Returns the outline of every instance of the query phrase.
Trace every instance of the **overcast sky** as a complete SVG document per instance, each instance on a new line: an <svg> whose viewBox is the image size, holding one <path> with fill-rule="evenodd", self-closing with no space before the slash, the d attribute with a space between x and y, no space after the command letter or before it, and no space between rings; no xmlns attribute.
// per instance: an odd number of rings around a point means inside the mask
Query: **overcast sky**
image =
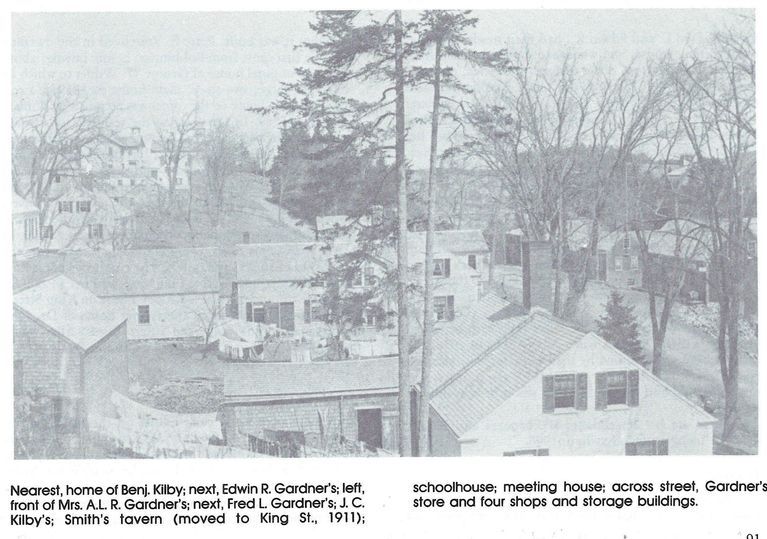
<svg viewBox="0 0 767 539"><path fill-rule="evenodd" d="M261 12L253 13L145 13L23 14L14 16L12 31L12 76L14 108L31 109L49 87L71 87L85 93L93 102L121 108L118 118L123 126L138 125L151 136L155 127L198 102L205 117L232 118L247 134L268 136L278 141L277 121L244 112L245 107L265 105L276 98L280 82L293 79L293 69L305 61L305 53L294 46L313 37L307 25L313 15L305 12ZM495 49L507 46L514 50L526 41L534 53L555 56L573 52L585 63L614 65L638 57L698 47L733 14L718 10L582 10L570 11L528 10L524 11L478 11L479 23L472 38L479 49ZM412 132L408 153L417 166L424 166L428 149L419 132ZM428 97L409 99L408 112L427 110Z"/></svg>

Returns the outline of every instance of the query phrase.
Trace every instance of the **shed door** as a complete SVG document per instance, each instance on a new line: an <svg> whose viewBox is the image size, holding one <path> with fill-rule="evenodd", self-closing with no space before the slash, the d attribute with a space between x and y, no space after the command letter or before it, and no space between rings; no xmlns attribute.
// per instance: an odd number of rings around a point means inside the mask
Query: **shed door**
<svg viewBox="0 0 767 539"><path fill-rule="evenodd" d="M365 443L372 448L382 448L382 411L379 407L375 409L363 409L357 410L357 424L358 440Z"/></svg>

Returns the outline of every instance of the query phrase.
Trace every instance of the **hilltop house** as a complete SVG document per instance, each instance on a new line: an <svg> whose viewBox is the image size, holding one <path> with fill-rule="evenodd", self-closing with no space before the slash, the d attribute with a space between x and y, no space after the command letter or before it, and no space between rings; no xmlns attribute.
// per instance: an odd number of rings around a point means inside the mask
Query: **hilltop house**
<svg viewBox="0 0 767 539"><path fill-rule="evenodd" d="M109 308L128 319L127 332L129 339L203 339L210 330L213 322L219 314L219 301L218 251L214 248L189 248L181 249L130 250L67 253L63 261L65 274L100 298Z"/></svg>
<svg viewBox="0 0 767 539"><path fill-rule="evenodd" d="M132 212L99 190L91 190L78 183L70 183L55 200L50 201L48 214L43 219L40 229L40 244L42 249L51 250L102 250L125 249L130 245L134 231L134 224Z"/></svg>
<svg viewBox="0 0 767 539"><path fill-rule="evenodd" d="M94 412L106 414L110 406L110 395L113 390L126 391L128 382L126 362L126 319L93 294L66 277L58 275L31 287L18 291L13 299L14 393L17 397L35 392L50 399L50 409L43 412L51 414L53 426L59 434L81 450L84 446L83 437L87 429L87 414Z"/></svg>
<svg viewBox="0 0 767 539"><path fill-rule="evenodd" d="M89 153L89 157L83 159L81 168L84 172L96 174L103 173L107 174L118 173L133 175L141 173L144 166L144 154L145 146L140 127L132 127L126 132L114 131L100 136L95 146Z"/></svg>
<svg viewBox="0 0 767 539"><path fill-rule="evenodd" d="M12 202L12 235L13 253L14 257L20 257L32 254L38 250L40 246L40 210L34 205L18 195L14 191Z"/></svg>
<svg viewBox="0 0 767 539"><path fill-rule="evenodd" d="M179 191L189 190L191 178L195 171L200 170L203 166L199 149L199 135L195 134L181 149L175 181L175 189ZM169 160L172 159L173 143L160 140L153 140L150 146L150 150L147 162L147 167L150 179L158 185L169 190L170 181L168 173Z"/></svg>
<svg viewBox="0 0 767 539"><path fill-rule="evenodd" d="M429 432L431 454L436 456L481 455L487 456L562 455L711 454L713 447L713 418L627 356L593 333L584 333L555 318L538 305L550 305L551 283L550 260L550 249L529 250L530 266L537 270L525 278L525 306L518 307L489 294L467 313L439 329L435 336ZM420 376L420 351L413 353L413 380Z"/></svg>
<svg viewBox="0 0 767 539"><path fill-rule="evenodd" d="M306 446L320 450L344 440L363 442L369 450L380 448L393 452L397 446L397 357L382 357L360 360L299 363L228 363L224 365L224 400L221 413L222 428L226 444L261 452L260 447L289 436Z"/></svg>

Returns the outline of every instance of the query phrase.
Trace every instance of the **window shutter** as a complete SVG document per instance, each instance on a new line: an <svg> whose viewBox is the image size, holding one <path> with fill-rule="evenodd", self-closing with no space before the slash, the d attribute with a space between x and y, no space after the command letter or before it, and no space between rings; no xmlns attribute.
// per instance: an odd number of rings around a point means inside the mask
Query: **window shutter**
<svg viewBox="0 0 767 539"><path fill-rule="evenodd" d="M587 373L577 373L576 394L576 410L587 410L588 406L588 377Z"/></svg>
<svg viewBox="0 0 767 539"><path fill-rule="evenodd" d="M625 454L628 456L633 456L637 455L637 444L633 442L630 442L625 444Z"/></svg>
<svg viewBox="0 0 767 539"><path fill-rule="evenodd" d="M607 387L607 373L597 373L595 376L595 410L603 410L606 408L608 400Z"/></svg>
<svg viewBox="0 0 767 539"><path fill-rule="evenodd" d="M267 324L276 324L279 328L279 315L280 307L278 303L267 302L265 305L265 320Z"/></svg>
<svg viewBox="0 0 767 539"><path fill-rule="evenodd" d="M627 404L630 406L635 407L639 405L639 370L633 370L628 372L628 387Z"/></svg>
<svg viewBox="0 0 767 539"><path fill-rule="evenodd" d="M446 277L450 277L450 259L446 258L444 262L444 276Z"/></svg>
<svg viewBox="0 0 767 539"><path fill-rule="evenodd" d="M660 455L668 455L668 440L658 440L657 443L657 454Z"/></svg>
<svg viewBox="0 0 767 539"><path fill-rule="evenodd" d="M246 302L246 321L250 321L251 322L253 321L253 317L252 302Z"/></svg>
<svg viewBox="0 0 767 539"><path fill-rule="evenodd" d="M543 413L553 413L555 408L554 389L554 376L543 376L542 381L543 409Z"/></svg>
<svg viewBox="0 0 767 539"><path fill-rule="evenodd" d="M311 321L311 301L309 300L304 300L304 322L306 323L310 323Z"/></svg>
<svg viewBox="0 0 767 539"><path fill-rule="evenodd" d="M446 318L449 322L450 321L454 320L454 296L450 295L451 296L447 296L447 313Z"/></svg>

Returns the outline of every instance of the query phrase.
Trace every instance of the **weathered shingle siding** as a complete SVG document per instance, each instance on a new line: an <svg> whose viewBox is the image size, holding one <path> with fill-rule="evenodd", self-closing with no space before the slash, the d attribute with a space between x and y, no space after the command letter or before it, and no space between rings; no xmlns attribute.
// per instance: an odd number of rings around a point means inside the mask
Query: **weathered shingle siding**
<svg viewBox="0 0 767 539"><path fill-rule="evenodd" d="M81 350L54 333L18 309L14 308L13 316L14 360L22 362L22 385L25 392L38 389L48 396L61 396L74 397L81 396L81 383L80 372Z"/></svg>
<svg viewBox="0 0 767 539"><path fill-rule="evenodd" d="M88 412L95 412L104 415L111 415L112 407L110 398L113 390L126 394L128 387L127 356L127 325L124 323L87 352L83 360L84 364L85 407Z"/></svg>
<svg viewBox="0 0 767 539"><path fill-rule="evenodd" d="M396 422L397 402L395 394L337 397L320 397L312 399L267 403L226 405L222 416L228 444L247 449L248 440L247 434L261 436L263 429L300 431L304 432L307 439L319 437L319 413L323 413L327 439L339 436L342 432L345 438L357 441L357 419L356 410L363 408L381 408L383 417L383 436L385 449L392 450L396 447Z"/></svg>

